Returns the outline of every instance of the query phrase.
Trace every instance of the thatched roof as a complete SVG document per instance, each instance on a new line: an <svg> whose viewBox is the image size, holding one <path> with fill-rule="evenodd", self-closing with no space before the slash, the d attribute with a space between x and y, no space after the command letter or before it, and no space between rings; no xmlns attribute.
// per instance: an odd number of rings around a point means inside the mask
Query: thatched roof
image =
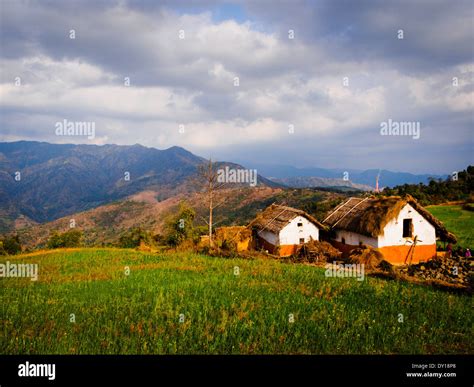
<svg viewBox="0 0 474 387"><path fill-rule="evenodd" d="M257 229L258 230L267 230L274 233L277 233L292 221L295 217L300 216L304 217L308 220L316 225L320 229L325 229L327 228L312 216L301 210L290 207L273 204L263 211L250 223L248 227Z"/></svg>
<svg viewBox="0 0 474 387"><path fill-rule="evenodd" d="M397 217L403 207L408 203L430 223L435 227L437 236L441 239L449 242L456 243L456 237L446 229L442 222L437 219L417 202L412 196L408 195L403 198L395 196L380 198L371 197L363 198L351 198L335 208L325 219L324 223L333 229L338 229L350 231L371 237L376 237L383 235L383 231L386 225L393 219Z"/></svg>

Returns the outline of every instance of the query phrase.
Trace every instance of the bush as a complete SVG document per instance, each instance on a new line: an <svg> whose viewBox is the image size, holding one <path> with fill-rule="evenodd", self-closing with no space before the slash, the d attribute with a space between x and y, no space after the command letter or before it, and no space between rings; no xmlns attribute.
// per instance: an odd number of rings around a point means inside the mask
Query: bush
<svg viewBox="0 0 474 387"><path fill-rule="evenodd" d="M179 206L178 211L174 214L172 214L165 219L165 231L164 238L167 244L171 246L176 247L188 240L192 241L193 243L197 243L198 237L198 233L194 226L195 211L187 203L183 202Z"/></svg>
<svg viewBox="0 0 474 387"><path fill-rule="evenodd" d="M121 236L119 240L119 246L123 248L135 248L141 246L141 245L152 246L155 244L154 239L150 232L145 230L140 227L137 227L132 229L127 233Z"/></svg>
<svg viewBox="0 0 474 387"><path fill-rule="evenodd" d="M3 240L0 240L0 255L12 255L20 253L22 250L21 244L18 235L8 237L4 237Z"/></svg>
<svg viewBox="0 0 474 387"><path fill-rule="evenodd" d="M73 230L62 233L53 232L48 240L47 247L52 249L56 248L79 247L81 246L82 232L78 230Z"/></svg>

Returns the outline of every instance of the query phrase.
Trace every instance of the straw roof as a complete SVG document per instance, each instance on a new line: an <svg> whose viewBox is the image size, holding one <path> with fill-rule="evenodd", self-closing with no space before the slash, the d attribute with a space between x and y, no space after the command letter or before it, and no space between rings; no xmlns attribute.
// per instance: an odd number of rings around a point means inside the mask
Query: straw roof
<svg viewBox="0 0 474 387"><path fill-rule="evenodd" d="M383 235L383 231L386 225L393 219L397 217L403 207L408 203L430 223L435 227L437 236L441 239L449 242L456 243L456 237L446 229L442 222L437 219L417 202L412 196L408 195L403 198L395 196L380 198L371 197L363 198L351 198L335 208L327 217L324 221L331 229L340 229L354 232L371 237L376 237Z"/></svg>
<svg viewBox="0 0 474 387"><path fill-rule="evenodd" d="M277 234L294 219L298 216L304 217L308 220L316 225L320 229L326 229L325 226L312 216L301 210L290 207L273 204L268 207L262 212L250 223L248 227L257 229L258 230L267 230Z"/></svg>

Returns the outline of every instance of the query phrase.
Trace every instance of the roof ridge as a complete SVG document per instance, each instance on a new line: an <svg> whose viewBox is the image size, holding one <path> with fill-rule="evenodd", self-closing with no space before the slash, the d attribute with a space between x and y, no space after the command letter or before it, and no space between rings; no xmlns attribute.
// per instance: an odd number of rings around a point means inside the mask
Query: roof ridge
<svg viewBox="0 0 474 387"><path fill-rule="evenodd" d="M250 227L254 225L263 229L281 229L287 225L293 219L297 216L302 216L314 224L320 229L324 229L327 227L314 217L306 212L304 210L288 206L273 203L257 215L255 219L249 223Z"/></svg>

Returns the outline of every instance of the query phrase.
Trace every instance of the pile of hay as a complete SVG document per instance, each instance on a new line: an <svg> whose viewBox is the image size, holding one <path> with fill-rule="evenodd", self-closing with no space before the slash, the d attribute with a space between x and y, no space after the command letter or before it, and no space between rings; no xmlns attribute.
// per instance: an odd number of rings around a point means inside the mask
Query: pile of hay
<svg viewBox="0 0 474 387"><path fill-rule="evenodd" d="M353 249L347 259L349 263L360 264L364 264L365 270L377 270L390 271L392 267L390 263L385 260L383 254L377 250L369 246L363 245L357 248Z"/></svg>
<svg viewBox="0 0 474 387"><path fill-rule="evenodd" d="M244 226L233 226L231 227L220 227L215 230L215 243L220 249L239 252L248 250L250 246L251 242L251 230Z"/></svg>
<svg viewBox="0 0 474 387"><path fill-rule="evenodd" d="M331 262L335 261L340 260L342 253L331 245L330 243L322 241L311 240L304 244L297 250L296 255L299 259L302 259L308 262L315 263L319 262L322 263Z"/></svg>

